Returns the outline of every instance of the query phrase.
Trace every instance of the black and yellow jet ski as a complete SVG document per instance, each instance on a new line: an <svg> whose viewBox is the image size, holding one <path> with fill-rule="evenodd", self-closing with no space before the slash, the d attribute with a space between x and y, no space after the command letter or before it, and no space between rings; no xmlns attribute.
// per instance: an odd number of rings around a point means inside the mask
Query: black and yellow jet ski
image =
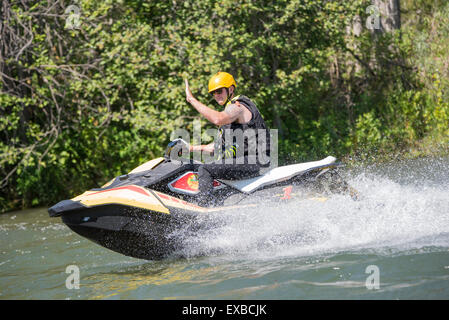
<svg viewBox="0 0 449 320"><path fill-rule="evenodd" d="M63 200L48 209L50 217L61 217L63 222L74 232L107 248L125 255L148 260L159 259L169 256L182 247L182 240L174 236L176 230L183 228L191 232L203 232L208 224L200 224L198 218L213 217L224 211L239 210L256 207L264 203L271 202L274 206L305 198L324 201L329 193L344 192L355 196L355 191L337 174L337 168L342 165L336 162L336 158L329 156L323 160L277 167L268 170L259 175L242 180L215 180L212 196L215 201L209 206L199 205L197 199L198 189L197 168L202 163L189 159L172 159L169 153L175 143L171 142L164 156L144 163L127 174L116 177L101 187L89 190L71 200Z"/></svg>

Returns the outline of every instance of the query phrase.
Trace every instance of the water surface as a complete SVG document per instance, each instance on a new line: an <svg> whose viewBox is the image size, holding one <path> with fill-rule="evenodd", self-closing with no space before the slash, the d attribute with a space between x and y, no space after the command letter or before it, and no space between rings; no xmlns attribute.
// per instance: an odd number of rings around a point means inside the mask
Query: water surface
<svg viewBox="0 0 449 320"><path fill-rule="evenodd" d="M108 250L77 235L61 223L60 218L49 218L46 208L32 209L0 215L0 299L449 299L449 158L406 161L353 169L345 173L348 180L362 195L358 202L345 196L335 195L325 202L315 201L294 202L281 208L260 208L222 216L224 223L200 237L191 237L183 235L188 246L184 253L187 258L172 258L161 261L148 261L131 258ZM66 267L76 265L80 271L80 288L71 290L66 287ZM368 266L375 266L378 271L379 287L370 289L368 278L372 275Z"/></svg>

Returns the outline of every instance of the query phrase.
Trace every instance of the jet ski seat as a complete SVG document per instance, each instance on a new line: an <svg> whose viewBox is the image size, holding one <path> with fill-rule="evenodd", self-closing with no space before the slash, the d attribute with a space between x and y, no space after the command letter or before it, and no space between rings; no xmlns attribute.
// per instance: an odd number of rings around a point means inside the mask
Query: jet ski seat
<svg viewBox="0 0 449 320"><path fill-rule="evenodd" d="M321 160L278 167L271 169L260 175L252 178L240 180L234 180L216 179L223 183L237 189L242 192L247 193L251 193L264 186L284 181L298 175L303 174L311 170L326 167L335 164L337 158L330 156Z"/></svg>

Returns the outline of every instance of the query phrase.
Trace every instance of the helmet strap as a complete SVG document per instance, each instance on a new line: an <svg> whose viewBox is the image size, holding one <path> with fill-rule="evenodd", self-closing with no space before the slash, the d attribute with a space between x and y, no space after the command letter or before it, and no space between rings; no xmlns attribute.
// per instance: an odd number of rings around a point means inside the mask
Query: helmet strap
<svg viewBox="0 0 449 320"><path fill-rule="evenodd" d="M226 101L224 105L226 106L229 101L230 101L230 97L229 88L225 88L227 95Z"/></svg>

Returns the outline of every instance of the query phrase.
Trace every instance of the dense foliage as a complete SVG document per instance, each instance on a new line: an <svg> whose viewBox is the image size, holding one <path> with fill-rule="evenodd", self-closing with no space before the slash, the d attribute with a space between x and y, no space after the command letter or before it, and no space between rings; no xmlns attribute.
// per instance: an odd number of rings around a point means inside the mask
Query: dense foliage
<svg viewBox="0 0 449 320"><path fill-rule="evenodd" d="M207 93L207 81L212 74L220 70L231 72L238 82L237 92L251 97L257 104L269 126L278 129L280 162L311 160L331 154L341 157L367 158L402 154L412 156L447 152L449 131L449 3L444 0L401 0L401 27L390 31L367 29L365 22L373 16L367 8L373 3L368 0L341 1L323 0L222 0L179 0L167 1L121 0L19 1L3 0L1 5L0 100L0 210L50 204L101 184L149 159L160 156L174 128L192 129L194 119L199 122L200 116L185 100L183 79L188 77L193 93L203 102L213 105ZM212 127L202 118L203 129Z"/></svg>

